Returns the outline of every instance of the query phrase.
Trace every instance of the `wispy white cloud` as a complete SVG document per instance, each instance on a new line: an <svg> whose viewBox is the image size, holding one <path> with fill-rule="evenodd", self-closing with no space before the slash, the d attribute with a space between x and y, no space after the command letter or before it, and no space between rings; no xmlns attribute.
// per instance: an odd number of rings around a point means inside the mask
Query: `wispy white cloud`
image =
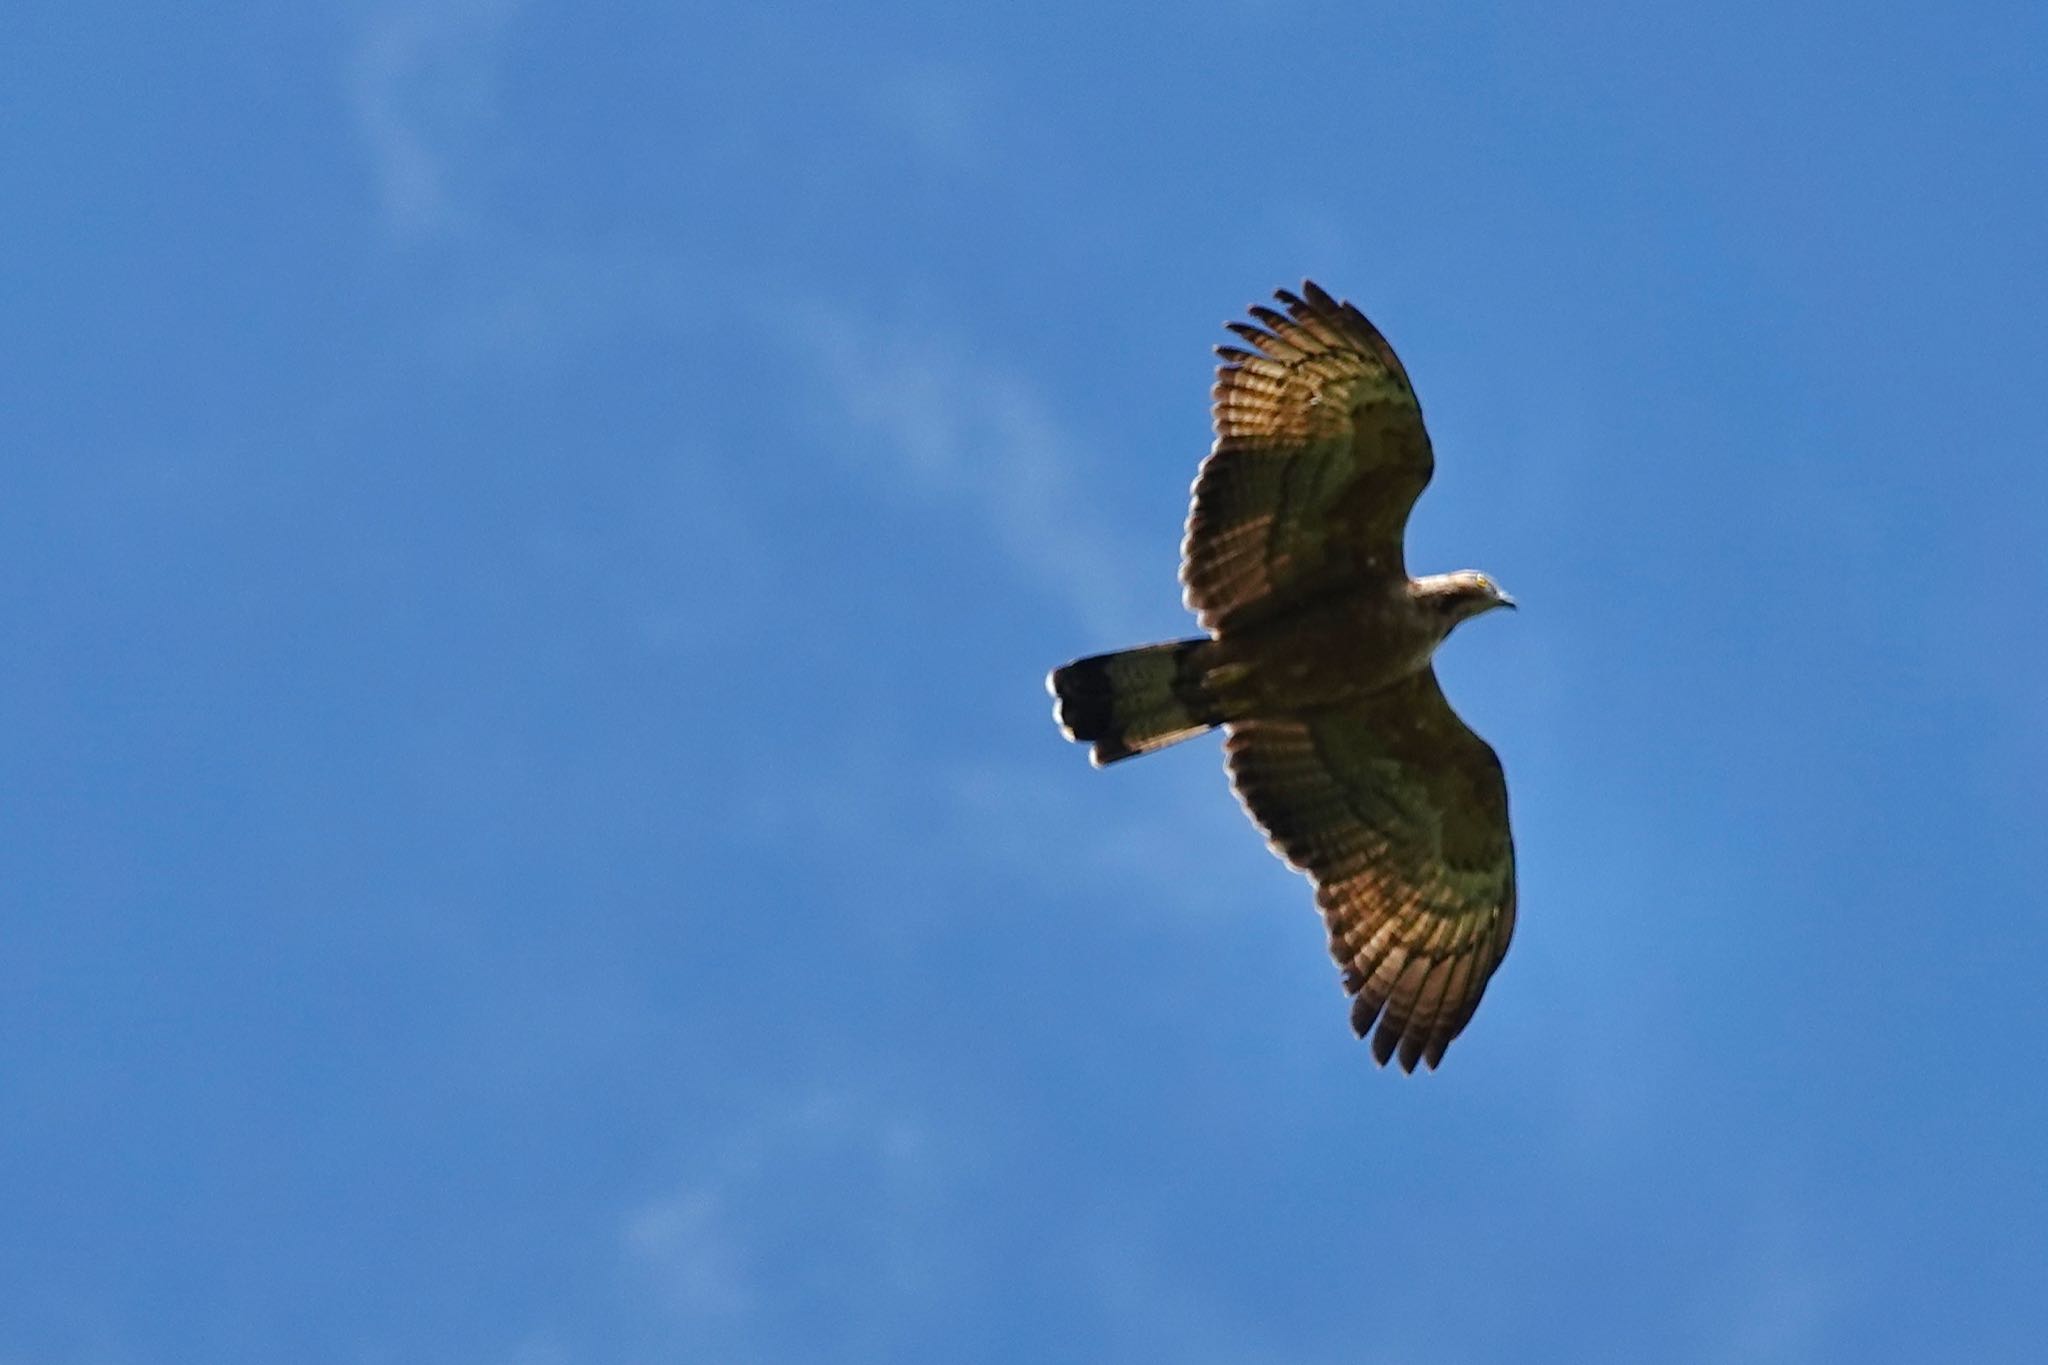
<svg viewBox="0 0 2048 1365"><path fill-rule="evenodd" d="M356 45L347 76L353 112L374 174L384 227L401 244L457 236L487 248L453 286L428 342L449 358L530 364L567 353L634 320L699 316L720 304L780 320L757 338L768 349L790 354L824 397L830 428L823 443L868 477L876 496L938 504L983 524L1004 560L1066 604L1093 638L1136 638L1147 631L1136 588L1160 574L1159 547L1143 557L1076 492L1089 486L1078 451L1101 447L1074 430L1021 365L981 344L968 326L936 324L924 313L902 326L802 296L762 311L757 288L740 297L730 281L777 279L783 262L707 259L663 247L629 248L602 242L540 248L494 211L479 187L480 169L504 157L495 137L503 49L523 0L404 0L373 12ZM972 160L988 119L968 73L947 64L906 64L844 94L855 109L929 160L952 165Z"/></svg>
<svg viewBox="0 0 2048 1365"><path fill-rule="evenodd" d="M619 1243L629 1269L673 1346L695 1358L766 1359L794 1334L819 1344L883 1342L909 1309L942 1296L956 1271L953 1195L959 1157L925 1118L838 1088L788 1094L719 1132L710 1151L696 1152L672 1187L624 1214Z"/></svg>
<svg viewBox="0 0 2048 1365"><path fill-rule="evenodd" d="M627 332L657 335L689 324L702 307L698 272L663 254L628 247L592 245L566 250L542 249L493 231L488 256L478 261L472 278L466 278L423 339L439 359L459 365L537 370L585 352L586 348Z"/></svg>
<svg viewBox="0 0 2048 1365"><path fill-rule="evenodd" d="M935 167L950 170L967 170L977 162L988 135L985 79L958 67L928 63L881 76L865 93L871 109L883 129L903 139L920 157Z"/></svg>
<svg viewBox="0 0 2048 1365"><path fill-rule="evenodd" d="M710 1183L681 1188L653 1201L627 1216L624 1241L634 1263L653 1277L666 1308L689 1318L738 1316L757 1309L760 1297L747 1278L751 1270L744 1226L735 1224L726 1188L735 1178L728 1173L711 1177Z"/></svg>
<svg viewBox="0 0 2048 1365"><path fill-rule="evenodd" d="M886 913L869 912L863 930L896 939L947 931L957 923L959 887L965 883L1023 888L1049 908L1081 901L1099 909L1104 887L1117 887L1120 911L1172 935L1204 936L1230 920L1296 910L1309 901L1307 887L1269 858L1230 794L1212 740L1156 765L1178 762L1203 769L1201 780L1152 782L1140 800L1099 799L1114 778L1090 771L1080 750L1065 749L1053 727L1048 702L1042 717L1020 716L1019 724L1043 724L1047 761L1040 763L862 745L810 754L802 774L782 770L747 785L730 807L728 828L735 842L776 850L798 829L813 850L831 849L894 889ZM900 841L904 828L920 831L912 845Z"/></svg>
<svg viewBox="0 0 2048 1365"><path fill-rule="evenodd" d="M463 157L479 152L479 137L497 119L497 74L503 38L521 0L414 0L377 10L366 27L347 69L351 107L368 155L385 228L397 240L408 243L464 228L475 213L459 188Z"/></svg>
<svg viewBox="0 0 2048 1365"><path fill-rule="evenodd" d="M1135 569L1141 557L1114 527L1091 513L1077 490L1089 486L1076 452L1101 446L1069 428L1025 373L1011 362L983 355L971 335L924 320L902 329L874 319L857 319L825 305L803 310L787 343L807 357L833 401L833 416L847 420L868 439L844 452L882 482L881 494L943 504L979 520L1009 563L1064 602L1082 624L1102 638L1136 638L1146 630L1132 583L1146 581Z"/></svg>

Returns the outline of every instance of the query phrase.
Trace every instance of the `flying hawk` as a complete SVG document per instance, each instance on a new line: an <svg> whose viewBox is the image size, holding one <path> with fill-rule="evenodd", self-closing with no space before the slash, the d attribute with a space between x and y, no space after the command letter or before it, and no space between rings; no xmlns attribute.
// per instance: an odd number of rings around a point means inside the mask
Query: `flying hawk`
<svg viewBox="0 0 2048 1365"><path fill-rule="evenodd" d="M1517 904L1505 782L1495 751L1461 721L1440 690L1431 657L1457 623L1513 602L1488 576L1471 570L1410 579L1402 550L1406 518L1434 469L1431 449L1411 382L1391 347L1360 311L1305 281L1300 295L1279 291L1283 312L1258 306L1231 330L1251 348L1224 346L1212 397L1216 440L1195 481L1180 568L1186 603L1208 635L1076 660L1049 675L1058 722L1071 740L1090 743L1098 767L1223 726L1232 788L1279 855L1312 879L1359 1037L1371 1034L1375 1061L1434 1067L1469 1020L1509 945Z"/></svg>

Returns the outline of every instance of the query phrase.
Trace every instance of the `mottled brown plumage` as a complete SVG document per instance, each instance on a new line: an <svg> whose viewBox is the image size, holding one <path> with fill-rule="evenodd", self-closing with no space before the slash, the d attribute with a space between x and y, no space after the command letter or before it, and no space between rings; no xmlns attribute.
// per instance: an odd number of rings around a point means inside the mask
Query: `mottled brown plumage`
<svg viewBox="0 0 2048 1365"><path fill-rule="evenodd" d="M1250 348L1225 346L1213 391L1216 444L1198 473L1182 553L1184 596L1209 636L1089 657L1054 671L1049 680L1061 726L1103 765L1224 725L1232 786L1279 854L1312 879L1360 1037L1370 1034L1375 1059L1433 1068L1468 1021L1508 946L1517 906L1504 777L1494 751L1463 723L1440 692L1430 657L1456 623L1512 600L1474 571L1410 580L1402 545L1407 516L1434 468L1414 389L1393 350L1360 312L1308 283L1230 329Z"/></svg>

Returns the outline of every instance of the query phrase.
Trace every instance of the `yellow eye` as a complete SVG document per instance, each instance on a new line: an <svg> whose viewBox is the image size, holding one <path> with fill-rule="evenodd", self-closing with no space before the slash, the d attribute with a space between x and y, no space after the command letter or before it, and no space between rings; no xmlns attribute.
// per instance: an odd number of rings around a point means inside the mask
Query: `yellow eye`
<svg viewBox="0 0 2048 1365"><path fill-rule="evenodd" d="M1484 589L1491 590L1492 586L1491 582L1487 576L1483 574L1475 574L1475 581L1478 587Z"/></svg>

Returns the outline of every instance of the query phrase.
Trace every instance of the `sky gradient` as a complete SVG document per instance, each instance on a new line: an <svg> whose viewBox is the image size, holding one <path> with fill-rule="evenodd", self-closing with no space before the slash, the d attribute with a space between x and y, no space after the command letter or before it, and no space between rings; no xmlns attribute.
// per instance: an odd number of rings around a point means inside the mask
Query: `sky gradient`
<svg viewBox="0 0 2048 1365"><path fill-rule="evenodd" d="M7 1365L638 1365L655 1362L1859 1362L2030 1359L2048 1330L2043 858L2047 365L2048 12L2039 5L1496 5L566 6L530 0L92 5L8 9L0 125L0 444L0 1361ZM1042 676L1071 656L1187 633L1174 564L1222 322L1307 275L1363 307L1403 355L1439 458L1409 534L1414 569L1484 568L1524 605L1463 628L1438 662L1448 695L1505 761L1522 872L1518 937L1474 1022L1434 1075L1385 1074L1352 1038L1306 885L1268 854L1229 796L1213 738L1099 773L1053 729Z"/></svg>

